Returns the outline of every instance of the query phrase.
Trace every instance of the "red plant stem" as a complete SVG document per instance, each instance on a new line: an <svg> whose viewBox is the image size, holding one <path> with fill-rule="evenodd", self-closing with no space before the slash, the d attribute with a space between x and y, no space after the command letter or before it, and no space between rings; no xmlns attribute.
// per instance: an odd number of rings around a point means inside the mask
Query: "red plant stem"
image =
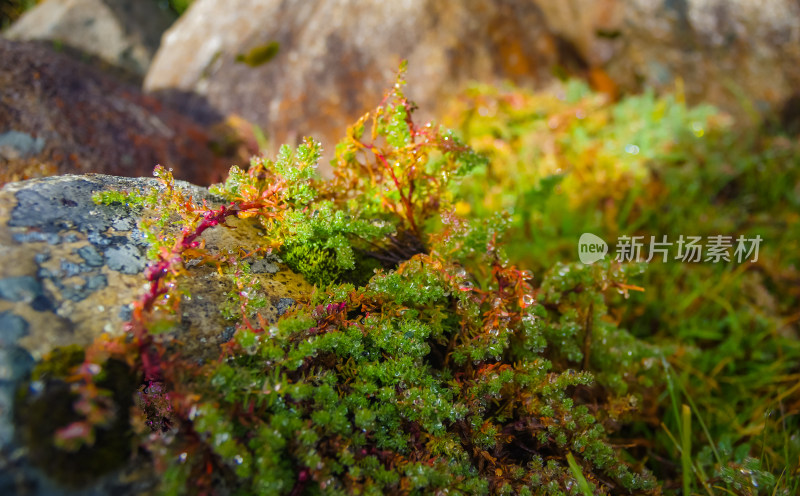
<svg viewBox="0 0 800 496"><path fill-rule="evenodd" d="M304 467L300 471L297 477L297 481L290 494L290 496L300 496L304 491L307 484L311 477L310 469Z"/></svg>
<svg viewBox="0 0 800 496"><path fill-rule="evenodd" d="M388 163L384 154L377 150L375 146L371 144L368 145L361 143L365 148L370 150L377 157L384 167L389 173L400 195L407 218L415 235L419 236L420 234L414 218L413 207L410 196L413 191L413 181L409 189L409 195L404 194L402 187L392 168Z"/></svg>
<svg viewBox="0 0 800 496"><path fill-rule="evenodd" d="M248 202L250 203L224 205L216 210L208 210L203 213L201 222L194 228L185 228L176 240L172 249L166 254L161 254L159 260L146 269L145 275L150 284L148 290L135 305L134 317L128 324L128 330L136 340L142 362L142 367L146 380L159 380L162 375L160 353L155 349L152 336L148 331L144 321L144 313L151 313L158 298L168 292L168 288L163 285L163 281L166 276L173 268L182 263L181 253L187 249L199 246L197 239L205 230L224 223L228 217L244 211L262 209L267 202Z"/></svg>

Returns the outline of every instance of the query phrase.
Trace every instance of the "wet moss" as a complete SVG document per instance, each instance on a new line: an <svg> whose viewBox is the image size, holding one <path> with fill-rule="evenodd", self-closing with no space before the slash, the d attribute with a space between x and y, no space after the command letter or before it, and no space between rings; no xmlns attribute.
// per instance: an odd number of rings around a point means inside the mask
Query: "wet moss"
<svg viewBox="0 0 800 496"><path fill-rule="evenodd" d="M316 244L296 244L287 247L282 251L281 256L284 261L290 269L305 276L310 283L323 287L340 278L343 271L336 263L336 255L333 249L322 247Z"/></svg>
<svg viewBox="0 0 800 496"><path fill-rule="evenodd" d="M315 243L309 244L295 244L284 248L281 253L282 259L291 270L304 276L307 281L320 287L324 287L334 282L349 283L362 287L372 276L375 269L383 267L379 261L366 255L356 253L354 257L354 268L349 270L341 267L337 262L337 253L331 248L326 248Z"/></svg>

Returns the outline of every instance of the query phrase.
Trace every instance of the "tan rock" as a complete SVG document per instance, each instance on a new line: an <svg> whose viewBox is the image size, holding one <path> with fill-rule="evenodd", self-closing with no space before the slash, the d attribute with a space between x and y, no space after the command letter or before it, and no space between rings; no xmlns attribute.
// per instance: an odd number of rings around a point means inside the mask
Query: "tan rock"
<svg viewBox="0 0 800 496"><path fill-rule="evenodd" d="M500 82L507 79L529 86L549 79L552 65L558 58L557 45L549 33L538 8L530 2L469 0L460 2L440 2L433 0L414 0L383 2L365 0L284 2L276 0L197 0L166 34L145 81L145 89L152 92L171 89L194 90L207 98L208 102L223 113L236 113L264 128L273 145L294 142L306 135L320 139L329 153L343 135L343 129L378 102L393 79L401 59L409 59L408 96L420 106L424 119L436 114L440 102L468 81Z"/></svg>
<svg viewBox="0 0 800 496"><path fill-rule="evenodd" d="M107 62L137 74L145 73L159 44L162 33L174 22L175 16L165 5L159 6L159 2L147 0L130 1L126 0L49 0L41 2L18 19L3 35L10 39L21 40L46 40L60 43L99 57Z"/></svg>
<svg viewBox="0 0 800 496"><path fill-rule="evenodd" d="M750 106L758 111L778 110L800 87L800 4L792 0L770 0L755 2L747 0L682 0L678 1L626 0L534 0L544 13L550 28L572 44L595 73L602 72L625 91L638 91L645 87L671 91L681 84L688 101L713 103L742 117L750 117Z"/></svg>

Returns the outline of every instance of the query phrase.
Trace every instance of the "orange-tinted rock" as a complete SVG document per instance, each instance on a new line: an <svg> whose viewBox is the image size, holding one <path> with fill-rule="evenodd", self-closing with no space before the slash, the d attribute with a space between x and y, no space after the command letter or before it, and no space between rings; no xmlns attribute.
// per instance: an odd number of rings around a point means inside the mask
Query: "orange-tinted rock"
<svg viewBox="0 0 800 496"><path fill-rule="evenodd" d="M668 1L630 0L535 0L545 14L550 28L573 45L595 74L605 74L625 91L637 91L649 86L658 90L673 90L680 79L688 101L713 103L741 116L747 115L742 106L753 104L757 110L777 109L792 95L800 92L800 4L793 0L674 0Z"/></svg>
<svg viewBox="0 0 800 496"><path fill-rule="evenodd" d="M207 130L187 117L165 106L157 99L142 93L136 85L121 81L103 71L63 53L57 53L44 44L29 42L16 42L0 39L0 183L55 173L77 173L96 172L127 176L149 176L157 163L174 169L176 177L200 184L209 184L220 179L237 159L219 143L215 143Z"/></svg>
<svg viewBox="0 0 800 496"><path fill-rule="evenodd" d="M197 0L165 35L145 81L147 91L178 89L196 91L223 113L236 113L264 128L273 146L311 136L320 139L329 152L344 133L345 127L380 101L386 88L392 83L401 59L409 59L408 96L418 104L425 118L436 114L438 103L469 81L499 82L509 79L528 86L550 79L551 67L558 60L558 43L549 34L540 11L532 2L468 0L460 2L441 2L433 0L331 2L319 0L297 2L241 0Z"/></svg>

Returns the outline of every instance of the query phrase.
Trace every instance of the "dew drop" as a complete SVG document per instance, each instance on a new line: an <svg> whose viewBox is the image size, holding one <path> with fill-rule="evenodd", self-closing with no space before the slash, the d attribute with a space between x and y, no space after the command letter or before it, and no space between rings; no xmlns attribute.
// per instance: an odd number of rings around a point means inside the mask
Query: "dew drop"
<svg viewBox="0 0 800 496"><path fill-rule="evenodd" d="M625 148L625 151L630 154L634 155L638 154L640 149L637 145L632 144L628 144Z"/></svg>

